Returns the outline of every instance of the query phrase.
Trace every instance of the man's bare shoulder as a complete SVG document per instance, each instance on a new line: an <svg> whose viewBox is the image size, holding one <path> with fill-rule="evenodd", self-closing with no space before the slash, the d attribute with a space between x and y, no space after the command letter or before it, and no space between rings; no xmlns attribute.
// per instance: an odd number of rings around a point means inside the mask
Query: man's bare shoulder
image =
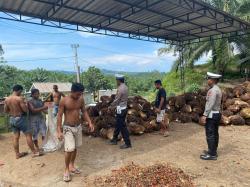
<svg viewBox="0 0 250 187"><path fill-rule="evenodd" d="M60 101L60 103L64 103L71 100L70 96L67 96L63 97Z"/></svg>

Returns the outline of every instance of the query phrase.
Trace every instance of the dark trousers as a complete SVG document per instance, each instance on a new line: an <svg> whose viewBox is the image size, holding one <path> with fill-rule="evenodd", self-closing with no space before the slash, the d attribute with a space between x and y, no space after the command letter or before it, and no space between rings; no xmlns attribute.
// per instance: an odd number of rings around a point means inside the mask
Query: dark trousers
<svg viewBox="0 0 250 187"><path fill-rule="evenodd" d="M221 118L221 114L217 113L219 114L213 114L213 117L211 118L207 118L206 124L205 126L206 132L206 136L208 147L208 153L213 156L215 156L217 154L217 150L219 141L219 126Z"/></svg>
<svg viewBox="0 0 250 187"><path fill-rule="evenodd" d="M130 145L131 145L131 140L130 142L129 134L126 124L125 119L126 121L127 109L124 110L122 110L121 114L116 114L116 124L114 133L113 138L115 140L119 139L118 138L119 133L121 132L122 136L124 140L125 144Z"/></svg>

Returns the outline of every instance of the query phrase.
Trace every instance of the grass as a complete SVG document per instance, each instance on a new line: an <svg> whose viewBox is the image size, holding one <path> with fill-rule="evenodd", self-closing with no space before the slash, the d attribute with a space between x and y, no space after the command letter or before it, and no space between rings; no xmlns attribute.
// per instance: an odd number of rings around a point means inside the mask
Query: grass
<svg viewBox="0 0 250 187"><path fill-rule="evenodd" d="M8 125L7 121L8 121L7 117L3 115L0 115L0 133L4 133L8 132Z"/></svg>

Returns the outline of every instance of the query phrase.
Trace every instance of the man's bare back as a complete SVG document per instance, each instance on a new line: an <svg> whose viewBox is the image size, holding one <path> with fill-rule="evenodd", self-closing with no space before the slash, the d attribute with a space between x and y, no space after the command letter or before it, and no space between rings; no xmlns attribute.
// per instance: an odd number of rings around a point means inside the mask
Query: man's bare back
<svg viewBox="0 0 250 187"><path fill-rule="evenodd" d="M66 96L61 100L59 108L59 111L62 110L64 111L64 115L65 119L64 120L64 124L71 126L73 126L81 124L81 111L84 112L85 108L84 100L83 97L81 97L78 99L74 99L70 96Z"/></svg>
<svg viewBox="0 0 250 187"><path fill-rule="evenodd" d="M14 117L20 116L24 113L28 111L27 106L24 100L25 99L20 96L12 95L8 97L5 101L5 112L9 114Z"/></svg>

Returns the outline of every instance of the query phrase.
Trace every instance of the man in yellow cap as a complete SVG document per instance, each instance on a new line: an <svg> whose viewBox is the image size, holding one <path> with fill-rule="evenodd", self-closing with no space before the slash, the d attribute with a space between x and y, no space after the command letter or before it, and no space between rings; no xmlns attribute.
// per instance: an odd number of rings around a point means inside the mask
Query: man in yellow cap
<svg viewBox="0 0 250 187"><path fill-rule="evenodd" d="M214 73L207 72L207 82L210 89L209 89L207 93L205 110L202 119L205 124L207 142L208 146L208 151L204 151L204 154L203 154L199 157L204 160L217 160L217 151L219 140L219 134L218 130L221 118L221 112L220 114L222 98L222 93L220 89L217 84L222 76Z"/></svg>

